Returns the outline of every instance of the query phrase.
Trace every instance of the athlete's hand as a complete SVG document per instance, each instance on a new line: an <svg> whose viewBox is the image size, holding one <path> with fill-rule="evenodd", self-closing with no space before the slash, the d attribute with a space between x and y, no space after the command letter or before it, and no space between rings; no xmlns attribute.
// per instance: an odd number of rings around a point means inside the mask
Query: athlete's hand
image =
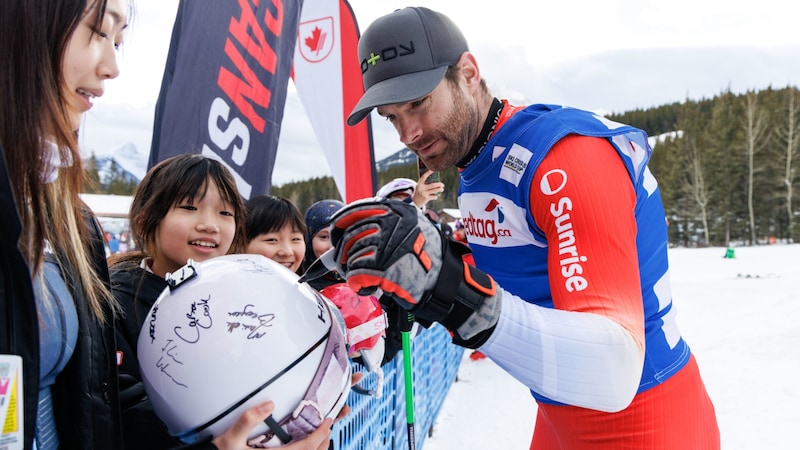
<svg viewBox="0 0 800 450"><path fill-rule="evenodd" d="M433 288L439 274L442 258L442 239L437 229L413 206L399 201L375 198L354 202L341 210L333 217L331 239L336 248L335 257L338 272L344 275L349 285L361 295L373 294L378 287L388 294L405 309L410 309L419 304L425 293Z"/></svg>
<svg viewBox="0 0 800 450"><path fill-rule="evenodd" d="M490 277L477 269L464 263L457 249L465 247L443 238L433 224L414 206L395 200L373 198L355 202L340 210L332 219L331 240L335 247L335 259L339 273L344 276L352 288L361 295L371 294L378 288L402 307L425 321L437 321L455 333L482 306L487 298L492 298L490 305L498 305L495 284ZM469 333L462 336L454 334L454 343L469 347L481 345L493 331L500 309L492 306L491 320L483 320L477 330L471 325Z"/></svg>

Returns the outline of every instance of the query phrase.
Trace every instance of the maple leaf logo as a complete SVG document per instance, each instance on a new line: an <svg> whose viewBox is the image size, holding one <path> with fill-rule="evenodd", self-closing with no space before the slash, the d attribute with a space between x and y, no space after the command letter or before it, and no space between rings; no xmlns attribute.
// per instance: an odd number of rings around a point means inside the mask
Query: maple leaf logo
<svg viewBox="0 0 800 450"><path fill-rule="evenodd" d="M318 54L322 48L324 48L324 45L327 34L322 31L319 27L315 26L311 33L311 36L305 38L304 42L308 49L316 54Z"/></svg>
<svg viewBox="0 0 800 450"><path fill-rule="evenodd" d="M328 16L306 22L300 23L297 35L296 49L305 61L312 63L320 62L326 59L333 51L336 38L334 22L333 18Z"/></svg>

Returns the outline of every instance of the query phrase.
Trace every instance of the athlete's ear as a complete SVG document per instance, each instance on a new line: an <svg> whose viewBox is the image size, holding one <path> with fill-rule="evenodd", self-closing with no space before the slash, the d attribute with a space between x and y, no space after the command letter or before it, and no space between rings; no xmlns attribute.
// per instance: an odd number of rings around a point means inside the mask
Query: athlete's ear
<svg viewBox="0 0 800 450"><path fill-rule="evenodd" d="M461 77L464 79L466 87L471 91L479 87L481 78L477 62L473 54L469 52L464 52L457 63Z"/></svg>

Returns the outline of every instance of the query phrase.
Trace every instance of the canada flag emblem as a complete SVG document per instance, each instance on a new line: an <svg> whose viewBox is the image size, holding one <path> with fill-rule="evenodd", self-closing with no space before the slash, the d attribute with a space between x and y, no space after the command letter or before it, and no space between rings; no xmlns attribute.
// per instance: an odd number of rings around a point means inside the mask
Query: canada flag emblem
<svg viewBox="0 0 800 450"><path fill-rule="evenodd" d="M297 48L302 57L308 62L315 63L322 61L332 52L334 45L334 19L330 16L299 23Z"/></svg>

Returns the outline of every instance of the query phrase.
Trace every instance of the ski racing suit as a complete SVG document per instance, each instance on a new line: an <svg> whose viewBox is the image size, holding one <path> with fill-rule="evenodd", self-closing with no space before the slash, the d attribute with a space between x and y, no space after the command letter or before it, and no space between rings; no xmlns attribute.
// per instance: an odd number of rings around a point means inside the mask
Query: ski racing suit
<svg viewBox="0 0 800 450"><path fill-rule="evenodd" d="M657 183L647 166L652 151L645 132L581 110L551 105L533 105L523 109L495 99L485 127L462 168L458 205L477 267L489 273L504 291L498 326L480 350L530 389L539 407L530 449L718 449L720 445L716 416L692 353L678 330L671 295L668 264L666 219Z"/></svg>

